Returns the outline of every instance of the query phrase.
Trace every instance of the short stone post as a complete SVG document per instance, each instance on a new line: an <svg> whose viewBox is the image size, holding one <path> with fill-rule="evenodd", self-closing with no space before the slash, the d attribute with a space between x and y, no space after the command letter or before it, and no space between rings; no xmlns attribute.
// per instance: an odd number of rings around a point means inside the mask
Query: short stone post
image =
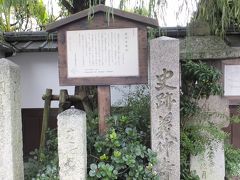
<svg viewBox="0 0 240 180"><path fill-rule="evenodd" d="M224 146L224 142L214 141L213 141L211 145L213 148L213 150L207 149L207 151L203 154L202 154L195 156L191 156L190 163L190 167L191 171L196 171L197 174L200 178L200 180L224 180L225 178L225 167ZM229 122L227 117L229 117L229 103L227 99L219 96L210 96L208 100L204 99L202 99L199 103L200 107L205 111L209 113L213 113L215 112L223 114L210 117L209 122L210 122L220 129L228 126ZM200 124L206 122L199 122L200 117L193 121ZM212 154L211 158L208 154Z"/></svg>
<svg viewBox="0 0 240 180"><path fill-rule="evenodd" d="M87 176L87 160L86 125L86 112L75 109L68 109L57 116L58 122L58 151L59 155L60 179L63 180L85 180Z"/></svg>
<svg viewBox="0 0 240 180"><path fill-rule="evenodd" d="M180 81L179 74L179 66L180 62L179 57L179 42L177 39L165 37L159 37L161 38L154 39L150 41L150 75L151 97L151 142L152 150L157 153L157 157L158 163L156 169L160 176L160 179L165 180L180 180L180 123L179 82Z"/></svg>
<svg viewBox="0 0 240 180"><path fill-rule="evenodd" d="M2 58L0 61L0 180L24 180L23 163L23 158L22 129L21 113L20 94L20 70L18 66L10 61L6 59Z"/></svg>

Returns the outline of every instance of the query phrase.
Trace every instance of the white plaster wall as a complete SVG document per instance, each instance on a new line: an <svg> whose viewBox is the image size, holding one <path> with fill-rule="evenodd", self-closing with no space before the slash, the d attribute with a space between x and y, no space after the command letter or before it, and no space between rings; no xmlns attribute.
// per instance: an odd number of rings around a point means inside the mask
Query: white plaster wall
<svg viewBox="0 0 240 180"><path fill-rule="evenodd" d="M21 92L22 96L21 99L22 104L22 108L43 108L45 102L42 100L42 96L45 92L47 88L53 89L53 94L59 94L59 89L68 89L69 94L74 94L74 87L59 86L58 67L58 57L57 52L33 52L31 53L18 53L14 56L8 58L20 66L21 72ZM58 107L58 102L53 102L51 107Z"/></svg>

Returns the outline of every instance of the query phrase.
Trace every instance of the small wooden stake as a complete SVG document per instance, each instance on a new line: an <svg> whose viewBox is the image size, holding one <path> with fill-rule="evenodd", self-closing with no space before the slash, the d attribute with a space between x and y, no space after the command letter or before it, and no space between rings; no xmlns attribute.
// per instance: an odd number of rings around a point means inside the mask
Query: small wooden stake
<svg viewBox="0 0 240 180"><path fill-rule="evenodd" d="M106 133L107 127L106 119L109 115L110 116L111 97L110 92L110 86L106 85L107 86L99 86L97 87L98 95L98 106L99 124L99 131L100 135L104 135Z"/></svg>
<svg viewBox="0 0 240 180"><path fill-rule="evenodd" d="M46 139L46 133L48 126L49 117L50 113L51 100L52 96L52 89L46 89L45 99L43 115L42 127L41 134L40 144L39 148L40 156L40 161L41 159L41 153L43 153L45 147Z"/></svg>

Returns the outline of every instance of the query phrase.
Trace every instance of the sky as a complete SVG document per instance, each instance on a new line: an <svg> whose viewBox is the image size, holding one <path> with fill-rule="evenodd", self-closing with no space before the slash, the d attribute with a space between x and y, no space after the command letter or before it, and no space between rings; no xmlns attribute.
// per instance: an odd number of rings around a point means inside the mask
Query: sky
<svg viewBox="0 0 240 180"><path fill-rule="evenodd" d="M167 4L165 8L164 7L164 12L162 11L158 13L160 15L158 16L160 27L165 27L186 26L187 22L189 22L190 19L192 14L196 9L196 1L198 0L166 0ZM52 12L56 15L59 10L58 3L57 5L58 0L44 0L44 2L47 6L48 11ZM111 6L118 8L119 4L119 0L106 0L106 5ZM139 0L129 0L129 7L133 7ZM149 0L143 0L146 5L148 4ZM50 8L52 4L54 8ZM185 3L187 2L188 4Z"/></svg>

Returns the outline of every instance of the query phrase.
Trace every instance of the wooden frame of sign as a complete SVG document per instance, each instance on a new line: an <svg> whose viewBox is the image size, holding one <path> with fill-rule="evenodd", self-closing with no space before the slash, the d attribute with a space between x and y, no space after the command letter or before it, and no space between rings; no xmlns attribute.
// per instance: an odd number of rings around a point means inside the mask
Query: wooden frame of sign
<svg viewBox="0 0 240 180"><path fill-rule="evenodd" d="M157 20L111 8L103 5L99 5L89 9L85 10L64 19L58 21L47 26L47 31L50 32L58 31L58 43L59 65L59 79L60 85L68 86L72 85L76 86L83 85L98 85L98 92L103 94L103 96L98 95L100 103L105 101L105 105L98 105L104 109L109 109L106 104L110 104L110 85L146 84L148 79L148 52L147 27L158 27L158 23ZM89 20L89 15L94 16L93 19ZM109 98L105 97L108 93Z"/></svg>

